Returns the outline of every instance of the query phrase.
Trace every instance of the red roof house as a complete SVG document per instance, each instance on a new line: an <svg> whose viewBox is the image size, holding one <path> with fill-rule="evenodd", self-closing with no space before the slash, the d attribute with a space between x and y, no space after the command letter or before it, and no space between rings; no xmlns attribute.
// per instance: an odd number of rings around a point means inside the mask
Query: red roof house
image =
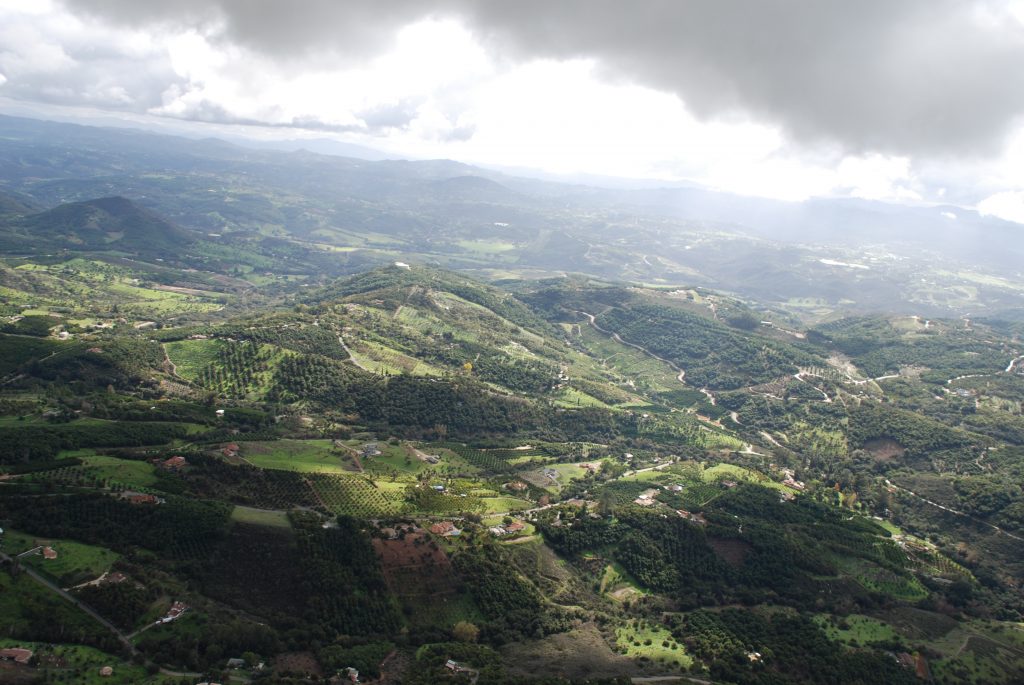
<svg viewBox="0 0 1024 685"><path fill-rule="evenodd" d="M454 523L449 521L441 521L430 526L430 532L436 535L446 536L455 535L460 532L456 527Z"/></svg>
<svg viewBox="0 0 1024 685"><path fill-rule="evenodd" d="M0 660L9 661L13 661L18 663L27 665L33 656L33 651L28 649L20 648L5 648L0 650Z"/></svg>
<svg viewBox="0 0 1024 685"><path fill-rule="evenodd" d="M181 456L173 456L162 463L163 468L171 470L178 470L188 465L187 460Z"/></svg>

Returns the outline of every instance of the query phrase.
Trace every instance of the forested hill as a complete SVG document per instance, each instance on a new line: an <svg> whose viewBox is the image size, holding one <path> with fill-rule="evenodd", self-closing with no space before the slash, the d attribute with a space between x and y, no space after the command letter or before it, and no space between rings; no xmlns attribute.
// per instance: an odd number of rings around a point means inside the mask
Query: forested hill
<svg viewBox="0 0 1024 685"><path fill-rule="evenodd" d="M61 205L53 209L27 216L13 223L13 230L28 234L31 238L47 240L64 247L83 250L98 249L142 250L150 253L177 249L196 241L197 235L172 224L122 197L106 197L97 199Z"/></svg>

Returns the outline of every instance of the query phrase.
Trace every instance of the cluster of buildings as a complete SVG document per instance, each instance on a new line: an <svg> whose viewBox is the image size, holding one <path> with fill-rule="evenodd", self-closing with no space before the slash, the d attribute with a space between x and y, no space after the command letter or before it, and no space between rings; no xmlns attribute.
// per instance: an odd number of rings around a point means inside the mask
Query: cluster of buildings
<svg viewBox="0 0 1024 685"><path fill-rule="evenodd" d="M155 621L153 625L169 623L181 617L188 609L187 605L180 601L174 601L170 608L165 616Z"/></svg>
<svg viewBox="0 0 1024 685"><path fill-rule="evenodd" d="M803 491L807 487L803 481L796 480L794 472L790 469L783 469L782 472L784 476L782 483L797 490Z"/></svg>
<svg viewBox="0 0 1024 685"><path fill-rule="evenodd" d="M495 536L499 537L507 535L516 534L521 532L526 529L526 525L523 521L517 520L511 521L511 523L499 526L493 526L488 529Z"/></svg>
<svg viewBox="0 0 1024 685"><path fill-rule="evenodd" d="M456 527L454 523L450 521L441 521L430 526L429 530L433 534L444 537L456 536L460 535L462 531Z"/></svg>
<svg viewBox="0 0 1024 685"><path fill-rule="evenodd" d="M681 517L692 523L702 526L707 525L707 521L700 513L693 513L683 509L680 509L675 512Z"/></svg>

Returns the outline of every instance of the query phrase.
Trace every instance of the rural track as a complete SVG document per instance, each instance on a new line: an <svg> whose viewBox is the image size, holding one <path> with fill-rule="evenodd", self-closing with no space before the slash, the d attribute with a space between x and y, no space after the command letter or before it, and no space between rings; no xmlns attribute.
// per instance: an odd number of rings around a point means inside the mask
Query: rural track
<svg viewBox="0 0 1024 685"><path fill-rule="evenodd" d="M50 580L30 566L23 564L19 564L20 569L42 585L87 614L111 632L123 645L129 649L132 655L138 654L138 650L127 635L90 607ZM0 560L13 564L16 560L6 553L0 552Z"/></svg>
<svg viewBox="0 0 1024 685"><path fill-rule="evenodd" d="M886 480L886 484L900 491L908 494L932 506L940 509L944 511L967 519L973 522L990 528L1019 542L1024 542L1024 539L995 525L976 518L966 513L935 502L924 497L908 489Z"/></svg>
<svg viewBox="0 0 1024 685"><path fill-rule="evenodd" d="M602 328L596 324L596 316L581 310L577 312L587 317L591 326L598 331L613 338L615 341L638 350L649 356L669 365L674 370L678 372L677 379L679 382L685 385L685 370L680 367L676 364L654 353L639 345L623 340L619 334Z"/></svg>
<svg viewBox="0 0 1024 685"><path fill-rule="evenodd" d="M132 641L131 637L145 631L150 625L129 635L124 633L107 619L28 565L20 564L20 569L36 581L88 615L107 629L128 649L132 656L141 654ZM177 671L159 667L159 672L164 675L175 677L197 678L205 674L197 672ZM0 560L10 564L15 560L8 554L0 552ZM231 679L249 683L249 679L233 676Z"/></svg>
<svg viewBox="0 0 1024 685"><path fill-rule="evenodd" d="M359 368L365 371L370 371L359 362L350 349L344 341L342 336L339 333L338 337L338 341L341 346L344 350L349 356L349 359L347 360Z"/></svg>

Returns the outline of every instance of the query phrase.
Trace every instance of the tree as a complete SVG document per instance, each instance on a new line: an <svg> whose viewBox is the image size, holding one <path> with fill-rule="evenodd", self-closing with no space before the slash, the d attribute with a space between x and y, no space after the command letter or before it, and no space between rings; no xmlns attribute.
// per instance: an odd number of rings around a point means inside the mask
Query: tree
<svg viewBox="0 0 1024 685"><path fill-rule="evenodd" d="M453 635L456 640L462 642L476 642L479 636L480 629L473 623L466 621L461 621L456 623L453 629Z"/></svg>

